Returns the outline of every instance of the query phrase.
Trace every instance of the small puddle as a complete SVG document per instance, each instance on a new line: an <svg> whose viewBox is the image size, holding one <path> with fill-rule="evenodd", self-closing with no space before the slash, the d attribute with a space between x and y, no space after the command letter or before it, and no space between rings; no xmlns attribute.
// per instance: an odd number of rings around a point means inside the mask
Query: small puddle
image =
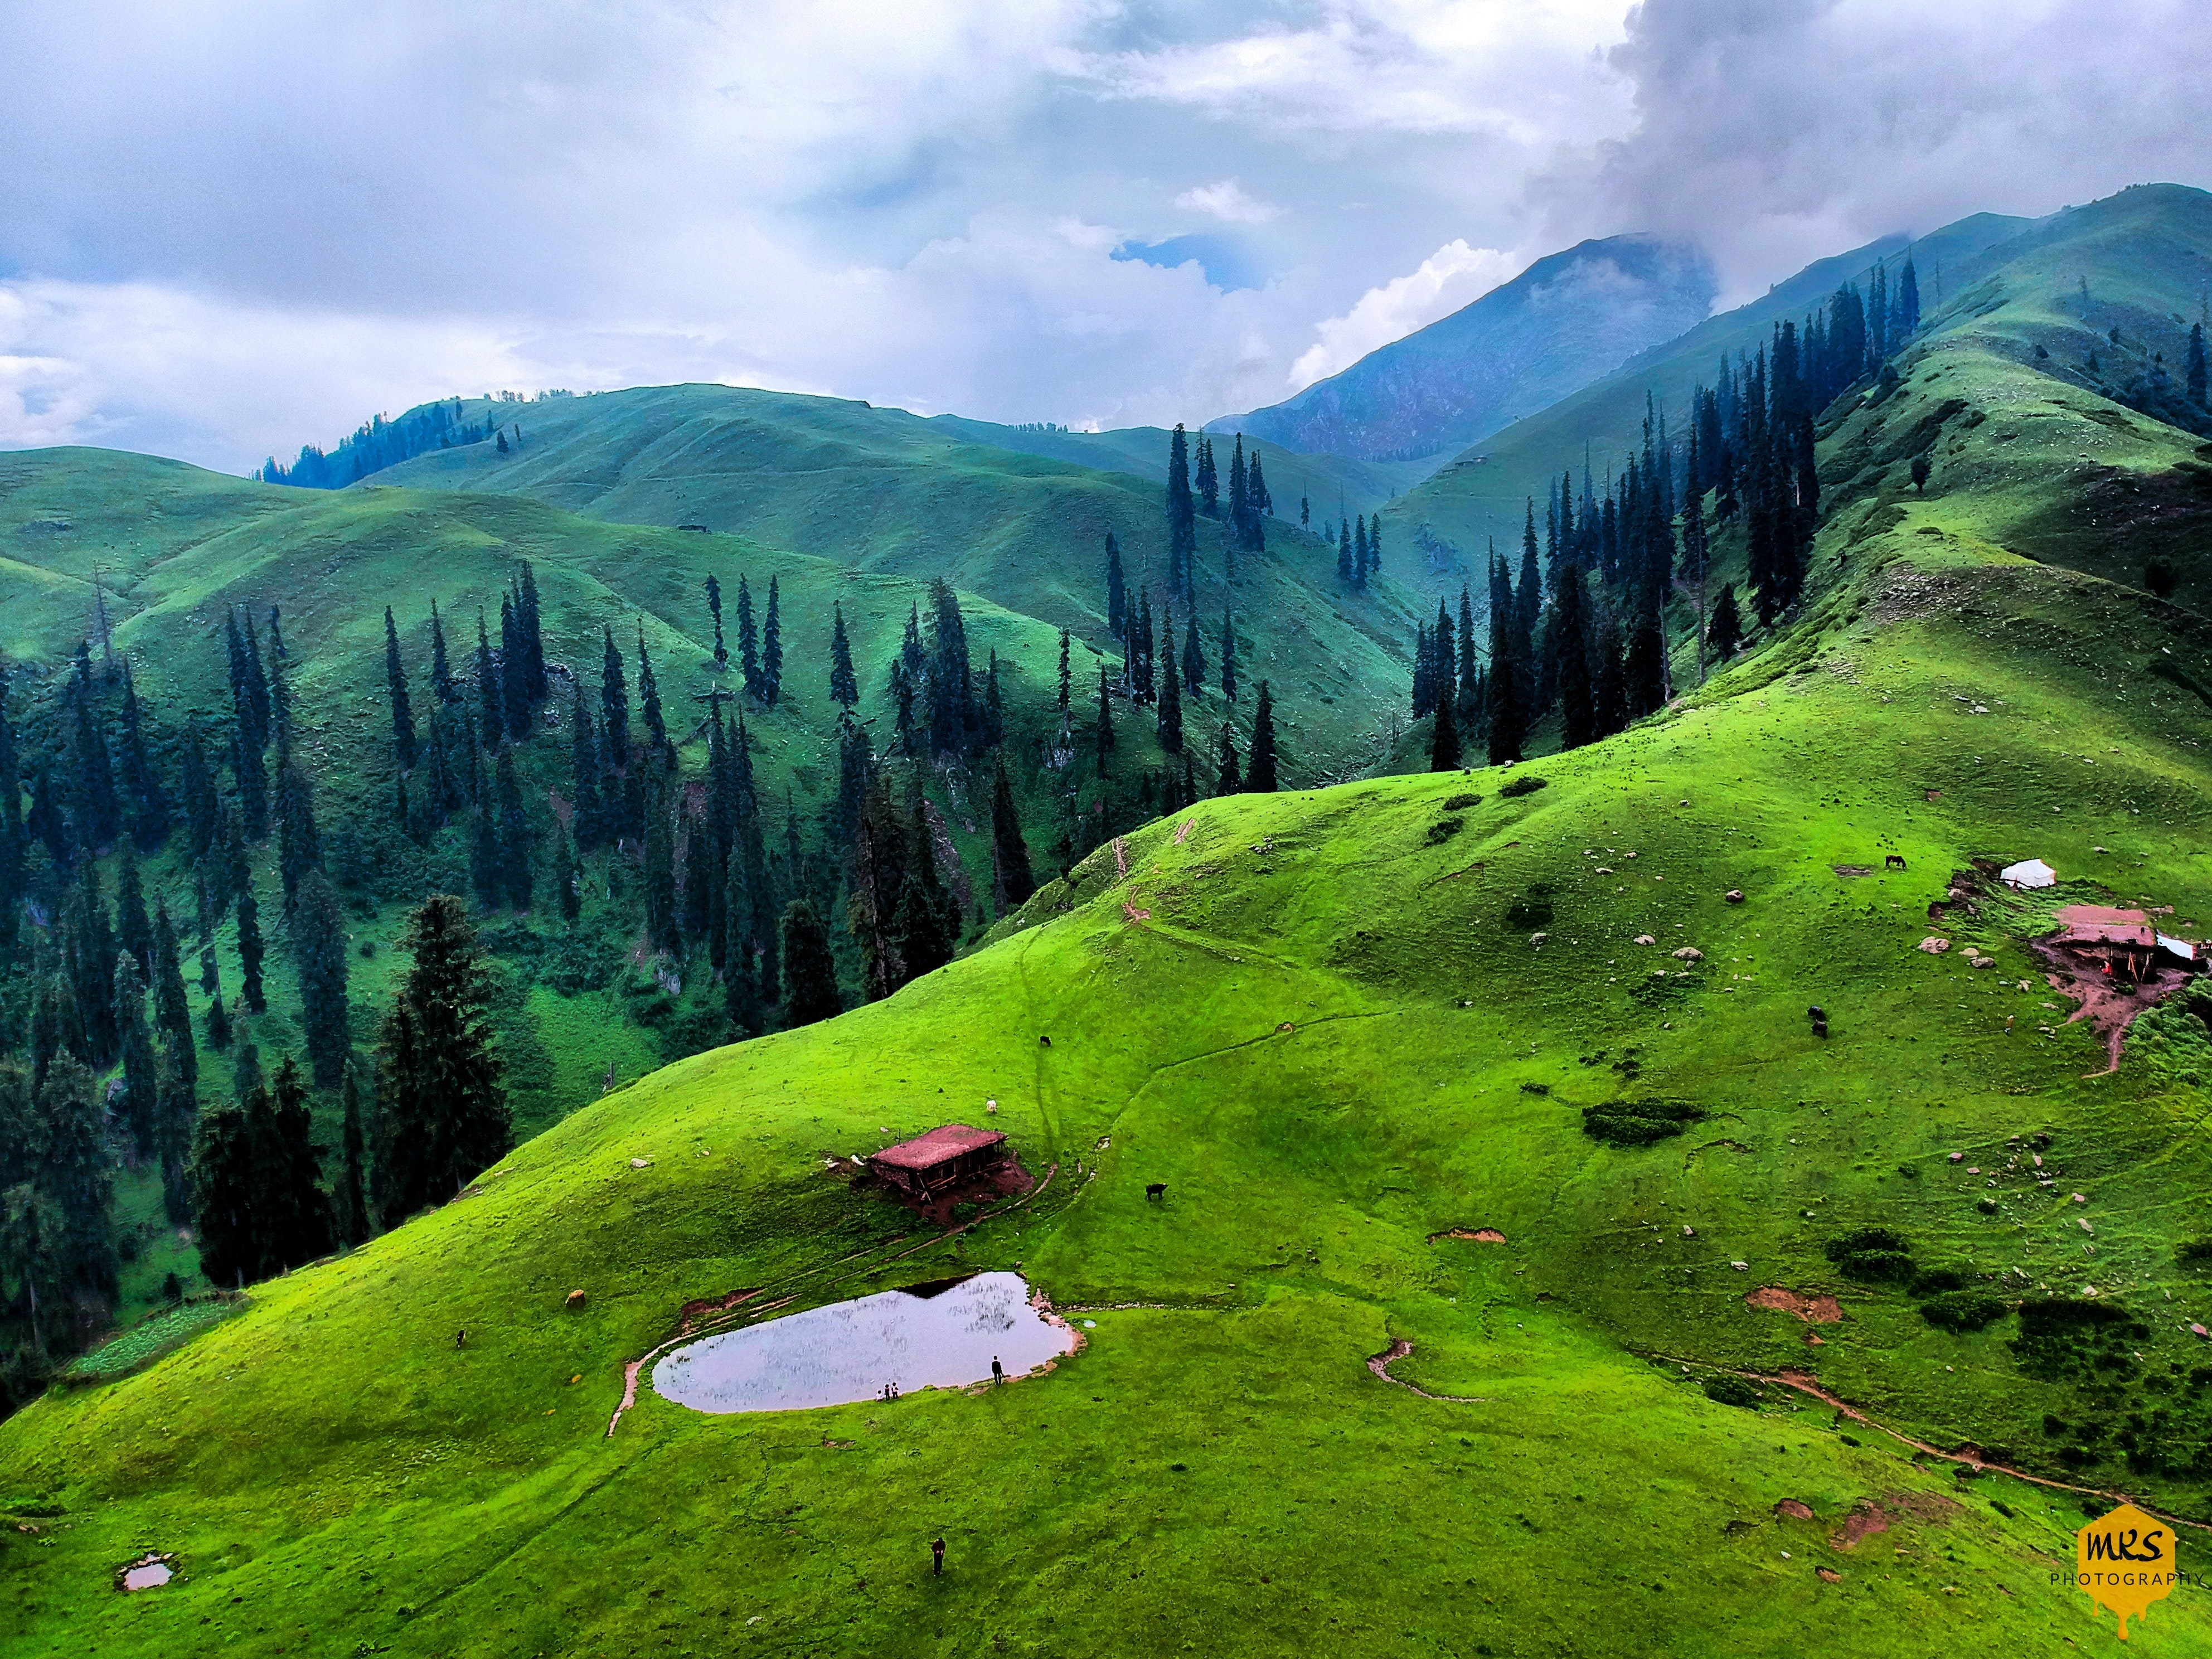
<svg viewBox="0 0 2212 1659"><path fill-rule="evenodd" d="M171 1580L173 1572L168 1562L174 1558L159 1555L149 1555L125 1568L119 1577L119 1588L125 1592L137 1591L164 1585Z"/></svg>
<svg viewBox="0 0 2212 1659"><path fill-rule="evenodd" d="M705 1412L720 1413L796 1409L879 1399L888 1384L904 1393L928 1387L955 1388L990 1380L994 1357L1013 1378L1075 1348L1077 1336L1063 1322L1049 1319L1030 1304L1028 1285L1018 1273L997 1271L875 1294L702 1339L672 1352L653 1365L651 1384L665 1399Z"/></svg>

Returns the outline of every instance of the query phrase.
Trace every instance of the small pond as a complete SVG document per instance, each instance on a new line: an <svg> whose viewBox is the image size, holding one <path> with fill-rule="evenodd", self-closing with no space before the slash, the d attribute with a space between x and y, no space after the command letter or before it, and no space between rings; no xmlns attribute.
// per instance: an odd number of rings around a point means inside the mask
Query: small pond
<svg viewBox="0 0 2212 1659"><path fill-rule="evenodd" d="M173 1558L159 1555L149 1555L131 1564L122 1571L118 1587L127 1592L158 1587L167 1583L173 1575L168 1562Z"/></svg>
<svg viewBox="0 0 2212 1659"><path fill-rule="evenodd" d="M652 1370L652 1385L665 1399L715 1413L795 1409L878 1399L888 1383L906 1393L927 1387L953 1388L990 1380L994 1357L1012 1378L1074 1348L1075 1334L1030 1308L1027 1283L1014 1272L994 1272L872 1295L699 1340L663 1357Z"/></svg>

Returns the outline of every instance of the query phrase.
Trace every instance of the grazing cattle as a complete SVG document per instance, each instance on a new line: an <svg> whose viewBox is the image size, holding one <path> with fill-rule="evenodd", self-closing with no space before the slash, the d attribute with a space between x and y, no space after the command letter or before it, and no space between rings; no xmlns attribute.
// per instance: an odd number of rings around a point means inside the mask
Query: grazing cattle
<svg viewBox="0 0 2212 1659"><path fill-rule="evenodd" d="M1049 1035L1041 1035L1039 1039L1041 1046L1048 1048L1053 1046Z"/></svg>
<svg viewBox="0 0 2212 1659"><path fill-rule="evenodd" d="M565 1299L565 1305L571 1310L583 1307L586 1301L586 1293L581 1289L575 1289L568 1292Z"/></svg>
<svg viewBox="0 0 2212 1659"><path fill-rule="evenodd" d="M1828 1034L1828 1026L1824 1009L1816 1005L1808 1007L1808 1013L1814 1036L1825 1038Z"/></svg>
<svg viewBox="0 0 2212 1659"><path fill-rule="evenodd" d="M1889 854L1885 857L1884 867L1886 871L1892 869L1904 872L1907 867L1905 860L1901 855Z"/></svg>
<svg viewBox="0 0 2212 1659"><path fill-rule="evenodd" d="M1165 1189L1165 1182L1153 1182L1146 1184L1146 1195L1148 1200L1164 1200Z"/></svg>

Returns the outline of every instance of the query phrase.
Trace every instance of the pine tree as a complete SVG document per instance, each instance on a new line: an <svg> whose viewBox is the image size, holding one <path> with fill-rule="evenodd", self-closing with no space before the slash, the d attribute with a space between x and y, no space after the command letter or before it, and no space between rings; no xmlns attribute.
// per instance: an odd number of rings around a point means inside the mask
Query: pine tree
<svg viewBox="0 0 2212 1659"><path fill-rule="evenodd" d="M523 805L511 754L503 750L499 757L496 772L499 853L501 885L507 902L520 914L531 908L533 887L532 830Z"/></svg>
<svg viewBox="0 0 2212 1659"><path fill-rule="evenodd" d="M1182 712L1181 678L1175 662L1172 600L1164 604L1162 627L1162 654L1165 659L1165 672L1160 676L1158 724L1158 736L1163 749L1170 755L1181 755L1183 743Z"/></svg>
<svg viewBox="0 0 2212 1659"><path fill-rule="evenodd" d="M793 900L785 909L781 926L785 1021L793 1029L832 1017L843 1011L828 933L815 908L804 898Z"/></svg>
<svg viewBox="0 0 2212 1659"><path fill-rule="evenodd" d="M190 1163L192 1207L202 1270L214 1283L240 1288L262 1272L263 1249L255 1221L260 1201L253 1149L245 1104L228 1099L203 1109L196 1124Z"/></svg>
<svg viewBox="0 0 2212 1659"><path fill-rule="evenodd" d="M243 684L248 742L257 758L267 748L274 734L270 679L264 667L258 636L250 611L246 615L244 634Z"/></svg>
<svg viewBox="0 0 2212 1659"><path fill-rule="evenodd" d="M501 611L500 679L504 728L508 737L517 743L528 739L532 731L526 651L522 624L513 592L502 595Z"/></svg>
<svg viewBox="0 0 2212 1659"><path fill-rule="evenodd" d="M757 702L765 702L765 689L760 653L759 634L747 577L741 572L737 603L740 667L744 693ZM644 654L641 635L641 659Z"/></svg>
<svg viewBox="0 0 2212 1659"><path fill-rule="evenodd" d="M350 1249L368 1241L373 1231L368 1201L366 1141L362 1109L359 1066L348 1065L342 1091L343 1122L341 1139L341 1165L331 1188L331 1229L335 1244Z"/></svg>
<svg viewBox="0 0 2212 1659"><path fill-rule="evenodd" d="M412 915L405 943L414 962L383 1025L379 1083L385 1210L387 1221L451 1198L469 1179L501 1158L512 1146L511 1121L488 1018L489 987L477 939L460 901L449 895L433 895Z"/></svg>
<svg viewBox="0 0 2212 1659"><path fill-rule="evenodd" d="M1463 584L1458 611L1459 637L1462 644L1455 716L1463 731L1471 734L1480 729L1474 725L1481 711L1480 671L1474 647L1474 628L1469 589Z"/></svg>
<svg viewBox="0 0 2212 1659"><path fill-rule="evenodd" d="M1531 663L1536 620L1541 611L1542 589L1532 498L1527 504L1521 563L1515 591L1516 605L1514 652L1522 665Z"/></svg>
<svg viewBox="0 0 2212 1659"><path fill-rule="evenodd" d="M930 653L925 676L930 744L939 753L965 753L981 723L975 702L969 654L963 619L956 592L948 580L941 576L932 581L933 615L930 630Z"/></svg>
<svg viewBox="0 0 2212 1659"><path fill-rule="evenodd" d="M282 765L277 797L280 872L288 912L295 900L300 883L309 871L321 868L320 841L313 811L312 787L296 760L288 757Z"/></svg>
<svg viewBox="0 0 2212 1659"><path fill-rule="evenodd" d="M1337 574L1340 580L1347 586L1354 585L1358 580L1358 570L1354 562L1354 555L1348 522L1340 519L1337 562Z"/></svg>
<svg viewBox="0 0 2212 1659"><path fill-rule="evenodd" d="M1555 695L1561 712L1561 748L1572 749L1588 744L1597 735L1592 679L1589 659L1589 626L1583 575L1579 567L1570 562L1555 573L1553 616L1548 633L1554 655Z"/></svg>
<svg viewBox="0 0 2212 1659"><path fill-rule="evenodd" d="M157 899L154 927L155 939L152 969L152 988L155 1001L155 1024L174 1054L180 1076L188 1085L198 1083L198 1064L176 933L164 902Z"/></svg>
<svg viewBox="0 0 2212 1659"><path fill-rule="evenodd" d="M521 649L526 703L532 711L541 707L548 697L548 684L544 655L539 597L531 562L522 560L516 604L519 641Z"/></svg>
<svg viewBox="0 0 2212 1659"><path fill-rule="evenodd" d="M1166 496L1166 509L1169 549L1168 581L1170 588L1187 587L1194 579L1190 571L1195 562L1195 528L1186 438L1183 425L1178 422L1171 435ZM1109 564L1109 602L1112 570L1118 566ZM1115 557L1109 545L1109 559Z"/></svg>
<svg viewBox="0 0 2212 1659"><path fill-rule="evenodd" d="M1111 719L1110 697L1107 670L1102 661L1100 665L1097 700L1097 714L1095 728L1097 775L1102 778L1107 775L1109 755L1116 745Z"/></svg>
<svg viewBox="0 0 2212 1659"><path fill-rule="evenodd" d="M1454 700L1449 695L1440 695L1437 701L1430 760L1430 771L1441 772L1460 769L1462 763L1462 746L1454 711Z"/></svg>
<svg viewBox="0 0 2212 1659"><path fill-rule="evenodd" d="M452 673L446 640L442 629L442 621L434 599L432 602L432 664L431 677L434 702L441 707L450 706L459 700L459 692Z"/></svg>
<svg viewBox="0 0 2212 1659"><path fill-rule="evenodd" d="M1716 661L1725 662L1741 647L1742 635L1741 618L1733 587L1732 584L1724 586L1714 605L1712 617L1708 626L1706 643L1711 655Z"/></svg>
<svg viewBox="0 0 2212 1659"><path fill-rule="evenodd" d="M161 1179L164 1213L172 1224L189 1224L191 1218L188 1164L191 1132L198 1113L194 1087L180 1071L179 1052L189 1053L189 1027L187 1024L187 1046L182 1051L175 1042L165 1043L156 1057L157 1121L155 1152Z"/></svg>
<svg viewBox="0 0 2212 1659"><path fill-rule="evenodd" d="M859 694L849 643L840 601L833 605L834 625L831 653L832 659L830 688L833 700L848 713L856 706Z"/></svg>
<svg viewBox="0 0 2212 1659"><path fill-rule="evenodd" d="M1105 542L1107 608L1109 630L1117 639L1126 631L1127 611L1126 580L1119 548L1113 532L1109 529Z"/></svg>
<svg viewBox="0 0 2212 1659"><path fill-rule="evenodd" d="M611 625L604 629L605 645L601 694L601 720L609 767L617 774L627 772L629 763L629 703L622 660L612 639Z"/></svg>
<svg viewBox="0 0 2212 1659"><path fill-rule="evenodd" d="M135 678L126 660L124 675L123 753L124 788L129 812L131 834L141 851L151 854L165 841L171 826L171 802L148 751L140 702L135 690Z"/></svg>
<svg viewBox="0 0 2212 1659"><path fill-rule="evenodd" d="M1263 678L1259 683L1254 726L1251 738L1249 759L1244 780L1244 793L1274 793L1278 788L1278 757L1270 682Z"/></svg>
<svg viewBox="0 0 2212 1659"><path fill-rule="evenodd" d="M392 609L387 605L385 612L387 682L397 763L402 772L411 770L416 763L416 734L403 659Z"/></svg>
<svg viewBox="0 0 2212 1659"><path fill-rule="evenodd" d="M676 764L674 750L668 735L657 684L643 636L641 618L638 627L639 686L641 713L647 730L651 754L672 771ZM741 575L740 595L741 647L744 643L744 620L750 610ZM757 676L757 662L747 673L747 688L750 692Z"/></svg>
<svg viewBox="0 0 2212 1659"><path fill-rule="evenodd" d="M1209 517L1219 517L1219 479L1214 459L1209 434L1201 431L1195 439L1194 481L1199 510Z"/></svg>
<svg viewBox="0 0 2212 1659"><path fill-rule="evenodd" d="M1243 783L1233 728L1225 720L1220 726L1217 744L1217 759L1216 794L1224 796L1243 793Z"/></svg>
<svg viewBox="0 0 2212 1659"><path fill-rule="evenodd" d="M1060 629L1057 690L1057 707L1060 714L1063 735L1066 728L1071 706L1071 673L1070 662L1071 635L1066 628Z"/></svg>
<svg viewBox="0 0 2212 1659"><path fill-rule="evenodd" d="M292 948L301 1000L301 1028L316 1085L325 1088L334 1087L344 1073L350 1048L350 1017L345 932L337 895L322 872L313 870L302 880L291 932Z"/></svg>
<svg viewBox="0 0 2212 1659"><path fill-rule="evenodd" d="M759 985L754 964L754 954L747 941L740 939L730 953L728 964L723 971L725 1012L740 1040L759 1036L764 1028Z"/></svg>
<svg viewBox="0 0 2212 1659"><path fill-rule="evenodd" d="M74 1056L64 1053L54 1057L38 1091L34 1116L42 1129L28 1185L46 1201L57 1226L51 1236L53 1291L62 1304L52 1329L90 1329L106 1322L115 1300L117 1261L112 1222L112 1177L102 1123L103 1111L94 1094L93 1077Z"/></svg>
<svg viewBox="0 0 2212 1659"><path fill-rule="evenodd" d="M144 901L138 862L134 845L126 841L121 846L117 874L117 931L121 947L131 957L143 976L150 974L155 945L155 933Z"/></svg>
<svg viewBox="0 0 2212 1659"><path fill-rule="evenodd" d="M1206 665L1200 642L1194 608L1188 616L1182 662L1184 692L1194 697L1202 696L1206 676Z"/></svg>
<svg viewBox="0 0 2212 1659"><path fill-rule="evenodd" d="M1370 575L1380 570L1382 560L1381 546L1382 543L1379 513L1369 515L1367 542L1367 570Z"/></svg>
<svg viewBox="0 0 2212 1659"><path fill-rule="evenodd" d="M992 812L994 882L997 911L1001 916L1023 904L1035 891L1036 883L1006 769L1002 758L996 767Z"/></svg>
<svg viewBox="0 0 2212 1659"><path fill-rule="evenodd" d="M1000 674L999 660L994 648L988 656L981 712L981 743L985 750L995 750L1004 744L1006 733L1003 698Z"/></svg>
<svg viewBox="0 0 2212 1659"><path fill-rule="evenodd" d="M250 877L241 886L237 895L238 943L241 972L241 998L246 1010L256 1015L267 1012L262 972L264 947L258 923L258 908Z"/></svg>
<svg viewBox="0 0 2212 1659"><path fill-rule="evenodd" d="M75 672L70 696L76 726L74 783L79 807L79 838L88 849L104 848L113 842L120 828L121 807L114 783L108 748L96 703L87 646L81 642L75 654Z"/></svg>
<svg viewBox="0 0 2212 1659"><path fill-rule="evenodd" d="M772 708L780 699L783 655L780 609L779 577L772 572L763 632L762 678L763 701Z"/></svg>
<svg viewBox="0 0 2212 1659"><path fill-rule="evenodd" d="M111 968L112 1016L117 1032L123 1093L119 1115L127 1127L137 1157L143 1159L156 1155L159 1105L155 1057L145 1010L145 983L139 967L127 952L118 952Z"/></svg>
<svg viewBox="0 0 2212 1659"><path fill-rule="evenodd" d="M1237 637L1234 631L1233 612L1225 609L1222 633L1222 658L1221 686L1224 702L1232 704L1237 701L1238 692L1237 652Z"/></svg>
<svg viewBox="0 0 2212 1659"><path fill-rule="evenodd" d="M675 866L675 828L672 811L664 797L656 775L647 799L643 860L644 914L647 941L652 949L674 951L681 945L678 923Z"/></svg>
<svg viewBox="0 0 2212 1659"><path fill-rule="evenodd" d="M1363 586L1366 584L1369 565L1369 549L1365 518L1355 515L1353 521L1352 568L1354 585Z"/></svg>
<svg viewBox="0 0 2212 1659"><path fill-rule="evenodd" d="M718 668L726 667L729 656L724 634L721 590L717 578L710 572L706 580L706 590L712 623L714 640L713 659Z"/></svg>
<svg viewBox="0 0 2212 1659"><path fill-rule="evenodd" d="M556 824L553 876L560 914L564 921L574 922L580 915L580 877L574 848L569 830Z"/></svg>
<svg viewBox="0 0 2212 1659"><path fill-rule="evenodd" d="M1656 601L1641 605L1630 635L1624 672L1626 714L1632 720L1657 711L1665 705L1665 642L1662 621Z"/></svg>

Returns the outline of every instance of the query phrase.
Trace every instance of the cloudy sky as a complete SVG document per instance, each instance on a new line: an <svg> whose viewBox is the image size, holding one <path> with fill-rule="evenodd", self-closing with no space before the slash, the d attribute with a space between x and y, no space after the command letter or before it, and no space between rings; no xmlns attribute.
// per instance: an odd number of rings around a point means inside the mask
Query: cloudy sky
<svg viewBox="0 0 2212 1659"><path fill-rule="evenodd" d="M718 379L1005 420L1110 425L1206 418L1278 400L1583 237L1647 229L1701 242L1738 299L1827 252L1985 209L2036 214L2153 179L2212 185L2197 76L2212 54L2212 6L2178 0L290 0L0 1L0 447L88 442L171 454L234 472L433 396Z"/></svg>

